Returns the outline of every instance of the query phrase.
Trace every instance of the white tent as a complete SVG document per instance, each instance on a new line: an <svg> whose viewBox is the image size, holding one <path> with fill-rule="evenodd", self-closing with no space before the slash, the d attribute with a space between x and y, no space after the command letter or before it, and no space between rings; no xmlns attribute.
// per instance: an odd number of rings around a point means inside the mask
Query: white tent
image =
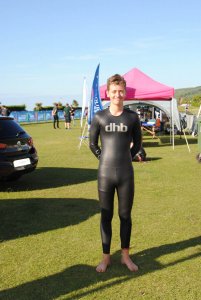
<svg viewBox="0 0 201 300"><path fill-rule="evenodd" d="M143 100L139 100L141 101L135 100L126 100L124 101L124 105L129 105L129 106L133 104L146 105L152 105L159 108L161 110L170 118L175 125L176 125L177 129L181 131L180 119L179 112L177 106L177 100L174 98L172 98L171 101L156 100L147 100L149 101ZM103 106L105 109L108 105L109 106L110 101L106 100L104 100L103 102Z"/></svg>

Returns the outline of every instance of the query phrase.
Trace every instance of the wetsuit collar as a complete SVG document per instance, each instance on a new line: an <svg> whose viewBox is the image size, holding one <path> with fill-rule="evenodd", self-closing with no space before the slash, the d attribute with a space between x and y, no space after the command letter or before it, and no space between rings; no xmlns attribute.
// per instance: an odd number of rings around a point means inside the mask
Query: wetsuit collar
<svg viewBox="0 0 201 300"><path fill-rule="evenodd" d="M108 107L108 110L111 116L112 115L114 117L118 117L122 115L124 111L124 107L122 110L120 114L116 115L112 114L110 110L110 107Z"/></svg>

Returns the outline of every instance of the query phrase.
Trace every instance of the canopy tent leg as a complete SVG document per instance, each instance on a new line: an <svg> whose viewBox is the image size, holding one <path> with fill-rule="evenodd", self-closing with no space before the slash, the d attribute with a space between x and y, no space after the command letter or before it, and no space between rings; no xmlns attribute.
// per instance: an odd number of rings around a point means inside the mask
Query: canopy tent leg
<svg viewBox="0 0 201 300"><path fill-rule="evenodd" d="M173 115L174 110L174 106L173 103L174 105L173 101L174 101L172 98L171 105L171 114L172 122L171 120L172 128L172 134L173 148L174 151L175 142L174 144L174 136L175 138L174 129L174 113ZM189 151L190 152L191 152L187 139L185 132L185 130L183 131L184 133L184 135L187 147Z"/></svg>
<svg viewBox="0 0 201 300"><path fill-rule="evenodd" d="M175 141L174 140L175 136L174 131L174 121L173 108L174 110L173 103L173 98L171 101L171 112L172 126L172 139L173 151L175 147Z"/></svg>

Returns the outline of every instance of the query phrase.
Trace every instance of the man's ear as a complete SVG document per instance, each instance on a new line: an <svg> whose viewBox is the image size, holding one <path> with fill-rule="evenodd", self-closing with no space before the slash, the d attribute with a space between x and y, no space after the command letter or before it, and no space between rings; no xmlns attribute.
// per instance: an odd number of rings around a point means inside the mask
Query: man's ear
<svg viewBox="0 0 201 300"><path fill-rule="evenodd" d="M109 94L108 90L106 90L106 94L109 99Z"/></svg>

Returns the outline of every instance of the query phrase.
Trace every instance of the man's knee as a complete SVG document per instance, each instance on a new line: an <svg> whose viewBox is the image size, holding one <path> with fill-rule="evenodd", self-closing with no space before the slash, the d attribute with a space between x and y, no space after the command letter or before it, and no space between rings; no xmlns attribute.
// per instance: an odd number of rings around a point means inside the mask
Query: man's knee
<svg viewBox="0 0 201 300"><path fill-rule="evenodd" d="M119 211L119 216L121 223L131 223L131 215L130 210L129 212L125 212L121 213Z"/></svg>
<svg viewBox="0 0 201 300"><path fill-rule="evenodd" d="M113 211L102 208L101 209L101 220L106 222L110 221L109 222L112 220L113 216Z"/></svg>

